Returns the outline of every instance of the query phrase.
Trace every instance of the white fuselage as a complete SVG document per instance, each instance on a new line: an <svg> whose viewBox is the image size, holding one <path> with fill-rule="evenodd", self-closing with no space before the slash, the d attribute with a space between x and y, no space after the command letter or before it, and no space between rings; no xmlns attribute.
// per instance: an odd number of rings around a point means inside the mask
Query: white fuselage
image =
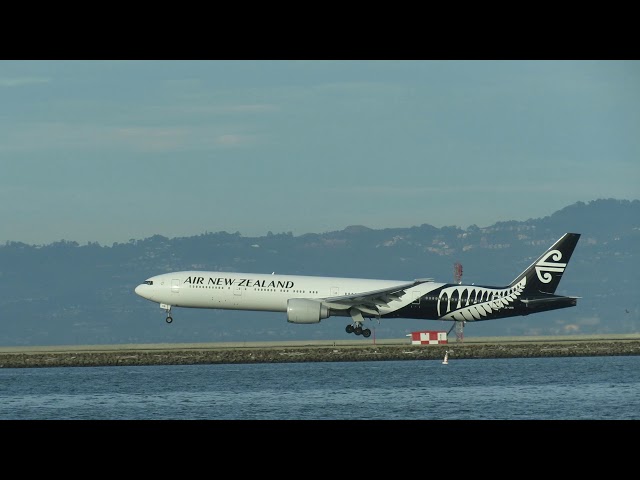
<svg viewBox="0 0 640 480"><path fill-rule="evenodd" d="M223 272L183 271L158 275L150 278L135 288L135 293L151 301L170 306L182 307L286 312L288 300L294 298L322 299L367 292L388 288L408 283L403 281L331 277ZM382 314L401 308L443 284L425 283L407 289L407 294L380 309Z"/></svg>

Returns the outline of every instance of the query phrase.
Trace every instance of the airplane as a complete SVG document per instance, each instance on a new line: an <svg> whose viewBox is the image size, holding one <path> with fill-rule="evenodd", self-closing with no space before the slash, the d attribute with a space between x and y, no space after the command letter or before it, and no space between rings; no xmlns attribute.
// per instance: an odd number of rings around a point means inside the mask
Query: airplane
<svg viewBox="0 0 640 480"><path fill-rule="evenodd" d="M203 271L183 271L161 274L149 278L135 288L136 294L159 305L166 313L166 323L173 322L172 307L211 309L286 312L286 321L296 324L314 324L332 316L349 317L350 321L345 332L370 337L371 329L363 327L364 320L396 318L433 320L449 320L454 322L476 322L518 316L576 306L580 297L555 295L555 292L581 235L577 233L566 233L528 267L506 286L488 286L472 284L439 283L429 278L421 278L410 281L273 274Z"/></svg>

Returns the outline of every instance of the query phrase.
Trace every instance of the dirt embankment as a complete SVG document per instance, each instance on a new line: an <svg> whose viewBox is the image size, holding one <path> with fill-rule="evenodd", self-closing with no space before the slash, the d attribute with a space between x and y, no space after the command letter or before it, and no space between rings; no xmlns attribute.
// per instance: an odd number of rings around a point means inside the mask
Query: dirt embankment
<svg viewBox="0 0 640 480"><path fill-rule="evenodd" d="M258 363L384 361L403 360L427 360L442 359L448 349L450 361L458 359L549 357L612 356L640 355L640 340L610 340L602 341L567 340L561 341L463 343L440 345L355 345L258 346L210 347L167 346L152 348L142 346L138 349L130 347L122 348L111 346L102 350L68 347L43 351L0 351L0 368L70 367L87 366L120 366Z"/></svg>

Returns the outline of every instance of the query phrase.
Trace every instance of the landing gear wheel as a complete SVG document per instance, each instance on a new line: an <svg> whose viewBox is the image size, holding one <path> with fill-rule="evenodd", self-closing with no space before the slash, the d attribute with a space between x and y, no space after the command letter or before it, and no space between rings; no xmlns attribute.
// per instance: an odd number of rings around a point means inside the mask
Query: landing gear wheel
<svg viewBox="0 0 640 480"><path fill-rule="evenodd" d="M170 316L168 316L166 319L166 323L170 324L171 322L172 324L173 318Z"/></svg>
<svg viewBox="0 0 640 480"><path fill-rule="evenodd" d="M354 328L354 332L356 335L360 335L364 332L363 331L362 327L358 325Z"/></svg>
<svg viewBox="0 0 640 480"><path fill-rule="evenodd" d="M362 330L362 335L366 338L370 337L371 334L371 330L367 328Z"/></svg>
<svg viewBox="0 0 640 480"><path fill-rule="evenodd" d="M348 334L349 332L349 334L354 332L354 329L353 325L347 325L345 329Z"/></svg>

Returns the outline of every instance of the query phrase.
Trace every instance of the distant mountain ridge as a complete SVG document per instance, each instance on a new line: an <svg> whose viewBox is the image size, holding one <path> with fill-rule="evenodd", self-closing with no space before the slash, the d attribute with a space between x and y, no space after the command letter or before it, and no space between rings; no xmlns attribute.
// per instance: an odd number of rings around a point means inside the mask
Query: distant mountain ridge
<svg viewBox="0 0 640 480"><path fill-rule="evenodd" d="M195 269L224 271L342 276L406 280L428 277L452 283L454 262L463 263L463 281L495 286L509 283L564 232L581 232L582 236L557 293L582 297L574 308L524 317L466 324L466 336L491 336L632 333L640 332L640 200L599 199L586 203L576 202L544 218L501 222L482 228L473 225L465 229L452 226L437 228L426 223L408 228L373 229L355 224L340 231L294 236L290 233L267 234L261 237L244 237L238 233L217 232L185 237L169 238L159 235L104 247L95 242L84 245L64 240L40 247L12 241L0 247L0 305L4 314L0 327L0 346L199 342L345 338L346 319L333 317L312 325L287 324L285 314L273 313L175 309L173 324L164 323L164 313L158 306L136 296L132 290L149 276L168 271ZM378 322L365 322L382 338L397 338L416 330L449 330L451 322L389 319Z"/></svg>

